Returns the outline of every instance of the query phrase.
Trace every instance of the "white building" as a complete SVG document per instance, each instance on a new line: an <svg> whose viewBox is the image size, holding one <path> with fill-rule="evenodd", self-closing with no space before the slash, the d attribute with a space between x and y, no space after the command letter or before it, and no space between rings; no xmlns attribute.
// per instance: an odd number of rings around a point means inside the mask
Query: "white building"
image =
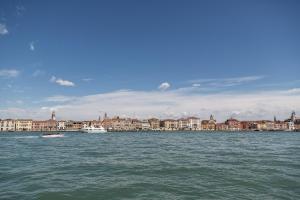
<svg viewBox="0 0 300 200"><path fill-rule="evenodd" d="M188 123L188 128L191 130L201 130L201 122L200 118L194 117L189 117L188 119L187 117Z"/></svg>
<svg viewBox="0 0 300 200"><path fill-rule="evenodd" d="M58 121L57 124L57 130L65 130L66 128L66 121Z"/></svg>
<svg viewBox="0 0 300 200"><path fill-rule="evenodd" d="M1 120L0 123L0 131L15 131L15 121L11 119L4 119L6 120Z"/></svg>
<svg viewBox="0 0 300 200"><path fill-rule="evenodd" d="M32 129L32 120L30 119L19 119L15 120L15 128L16 126L15 130L18 131L31 131Z"/></svg>
<svg viewBox="0 0 300 200"><path fill-rule="evenodd" d="M182 118L178 120L178 128L181 130L185 130L189 129L189 121L187 119L183 118Z"/></svg>
<svg viewBox="0 0 300 200"><path fill-rule="evenodd" d="M149 121L147 120L143 120L141 121L142 129L143 130L150 130L151 127Z"/></svg>

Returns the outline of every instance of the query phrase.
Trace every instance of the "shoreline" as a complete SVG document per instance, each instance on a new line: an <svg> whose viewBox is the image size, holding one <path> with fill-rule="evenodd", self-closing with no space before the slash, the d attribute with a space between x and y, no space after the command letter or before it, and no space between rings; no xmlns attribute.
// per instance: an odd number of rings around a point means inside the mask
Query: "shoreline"
<svg viewBox="0 0 300 200"><path fill-rule="evenodd" d="M178 132L178 133L182 132L187 133L185 132L194 133L202 133L200 132L207 133L211 133L226 132L230 133L249 132L300 132L300 130L121 130L123 131L118 130L114 130L112 131L107 131L106 133L102 133L99 134L115 133L123 133L121 132L127 133L131 133L140 132L145 133L149 132L162 133L171 133ZM2 133L42 133L53 132L72 133L79 133L77 132L84 133L81 130L52 130L50 131L0 131L0 135ZM86 134L98 134L100 133L85 133Z"/></svg>

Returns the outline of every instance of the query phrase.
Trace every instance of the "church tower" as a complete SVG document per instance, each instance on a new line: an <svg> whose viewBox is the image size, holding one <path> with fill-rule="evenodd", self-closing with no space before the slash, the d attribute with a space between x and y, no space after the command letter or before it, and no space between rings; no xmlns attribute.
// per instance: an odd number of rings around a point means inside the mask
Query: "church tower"
<svg viewBox="0 0 300 200"><path fill-rule="evenodd" d="M294 110L291 115L291 120L293 123L296 119L296 115Z"/></svg>
<svg viewBox="0 0 300 200"><path fill-rule="evenodd" d="M52 111L51 120L56 120L55 111Z"/></svg>

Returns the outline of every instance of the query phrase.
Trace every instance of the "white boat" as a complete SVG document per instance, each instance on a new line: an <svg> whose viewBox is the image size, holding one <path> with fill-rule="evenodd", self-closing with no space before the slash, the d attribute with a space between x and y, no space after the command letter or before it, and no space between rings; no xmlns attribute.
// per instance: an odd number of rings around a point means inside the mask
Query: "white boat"
<svg viewBox="0 0 300 200"><path fill-rule="evenodd" d="M104 133L108 131L103 127L101 126L98 128L99 127L89 126L84 125L84 126L81 130L82 132L87 133Z"/></svg>
<svg viewBox="0 0 300 200"><path fill-rule="evenodd" d="M64 137L64 134L58 133L46 133L44 134L40 137L47 138L53 138Z"/></svg>

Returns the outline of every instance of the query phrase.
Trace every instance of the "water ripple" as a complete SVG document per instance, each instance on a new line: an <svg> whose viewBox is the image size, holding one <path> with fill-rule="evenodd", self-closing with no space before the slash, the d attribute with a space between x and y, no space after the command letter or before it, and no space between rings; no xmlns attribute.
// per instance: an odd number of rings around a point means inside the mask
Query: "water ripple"
<svg viewBox="0 0 300 200"><path fill-rule="evenodd" d="M126 133L94 134L66 133L66 137L62 138L46 139L41 138L41 133L18 134L12 133L0 134L0 199L7 199L163 199L300 199L300 134L283 132L279 133L186 133L182 132L169 134L161 133Z"/></svg>

